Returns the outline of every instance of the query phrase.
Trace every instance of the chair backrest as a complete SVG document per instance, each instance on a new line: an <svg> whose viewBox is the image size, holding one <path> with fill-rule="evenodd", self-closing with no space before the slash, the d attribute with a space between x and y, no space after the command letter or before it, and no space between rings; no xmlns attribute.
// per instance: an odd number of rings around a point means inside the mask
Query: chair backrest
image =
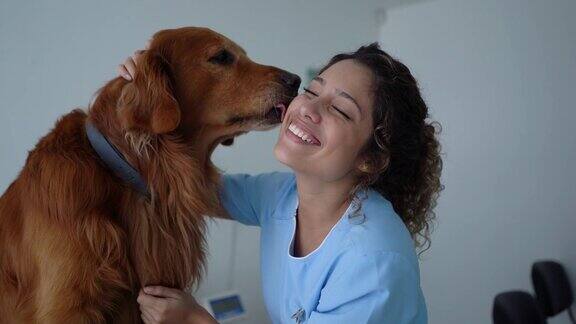
<svg viewBox="0 0 576 324"><path fill-rule="evenodd" d="M529 293L522 291L508 291L497 295L494 300L492 316L494 324L547 324L546 318L542 312L535 298Z"/></svg>
<svg viewBox="0 0 576 324"><path fill-rule="evenodd" d="M533 284L537 300L544 313L547 317L551 317L569 308L572 304L574 299L572 290L567 276L563 266L559 263L554 261L541 261L533 263L531 274Z"/></svg>

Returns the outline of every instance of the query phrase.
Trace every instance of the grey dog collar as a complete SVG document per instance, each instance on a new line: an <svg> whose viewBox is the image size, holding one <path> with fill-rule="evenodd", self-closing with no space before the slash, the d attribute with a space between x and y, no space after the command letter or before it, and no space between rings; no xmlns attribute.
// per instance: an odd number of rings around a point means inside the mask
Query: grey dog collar
<svg viewBox="0 0 576 324"><path fill-rule="evenodd" d="M130 185L135 190L150 200L150 193L146 183L137 170L128 163L121 154L93 124L86 120L85 125L86 134L93 148L101 159L117 176Z"/></svg>

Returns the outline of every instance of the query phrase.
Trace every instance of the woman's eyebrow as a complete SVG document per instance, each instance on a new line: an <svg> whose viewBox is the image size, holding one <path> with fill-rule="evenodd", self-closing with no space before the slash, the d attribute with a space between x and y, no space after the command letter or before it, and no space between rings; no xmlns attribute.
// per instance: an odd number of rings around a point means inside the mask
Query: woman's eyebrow
<svg viewBox="0 0 576 324"><path fill-rule="evenodd" d="M359 111L360 114L362 114L362 111L359 105L355 99L352 96L345 92L341 90L337 89L339 95L352 101L355 105Z"/></svg>
<svg viewBox="0 0 576 324"><path fill-rule="evenodd" d="M339 89L336 89L338 95L350 100L351 101L353 102L359 111L360 115L362 115L362 111L359 105L355 99L349 94ZM322 78L318 76L317 76L313 78L313 81L316 81L319 82L323 87L326 83L326 81Z"/></svg>
<svg viewBox="0 0 576 324"><path fill-rule="evenodd" d="M317 76L313 78L313 81L317 81L318 82L322 85L325 85L326 81L322 78L318 76Z"/></svg>

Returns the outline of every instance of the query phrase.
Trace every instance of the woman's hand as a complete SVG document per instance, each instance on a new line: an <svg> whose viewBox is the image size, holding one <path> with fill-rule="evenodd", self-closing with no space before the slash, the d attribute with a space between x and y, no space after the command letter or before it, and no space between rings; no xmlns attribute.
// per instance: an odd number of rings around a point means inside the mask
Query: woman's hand
<svg viewBox="0 0 576 324"><path fill-rule="evenodd" d="M151 41L148 41L144 50L138 50L124 61L124 63L119 65L117 69L118 75L129 81L133 80L136 72L136 66L141 56L149 47Z"/></svg>
<svg viewBox="0 0 576 324"><path fill-rule="evenodd" d="M191 295L180 290L159 286L149 286L141 290L137 299L140 306L141 317L145 324L149 324L190 323L218 323L203 307L199 305Z"/></svg>

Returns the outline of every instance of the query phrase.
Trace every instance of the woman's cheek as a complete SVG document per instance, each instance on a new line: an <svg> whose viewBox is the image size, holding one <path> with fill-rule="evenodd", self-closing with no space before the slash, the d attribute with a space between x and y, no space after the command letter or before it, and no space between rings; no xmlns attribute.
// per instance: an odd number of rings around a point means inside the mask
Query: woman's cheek
<svg viewBox="0 0 576 324"><path fill-rule="evenodd" d="M357 131L349 127L346 124L336 120L338 118L335 117L333 122L334 126L332 129L332 133L330 137L330 141L337 149L341 150L342 155L352 155L357 148L358 144L358 135Z"/></svg>
<svg viewBox="0 0 576 324"><path fill-rule="evenodd" d="M290 113L295 113L296 107L299 107L302 103L303 101L302 94L294 98L287 108L286 109L284 116L285 117Z"/></svg>
<svg viewBox="0 0 576 324"><path fill-rule="evenodd" d="M308 100L307 99L304 94L300 94L295 97L290 105L291 106L295 104L295 106L300 105L304 100Z"/></svg>

